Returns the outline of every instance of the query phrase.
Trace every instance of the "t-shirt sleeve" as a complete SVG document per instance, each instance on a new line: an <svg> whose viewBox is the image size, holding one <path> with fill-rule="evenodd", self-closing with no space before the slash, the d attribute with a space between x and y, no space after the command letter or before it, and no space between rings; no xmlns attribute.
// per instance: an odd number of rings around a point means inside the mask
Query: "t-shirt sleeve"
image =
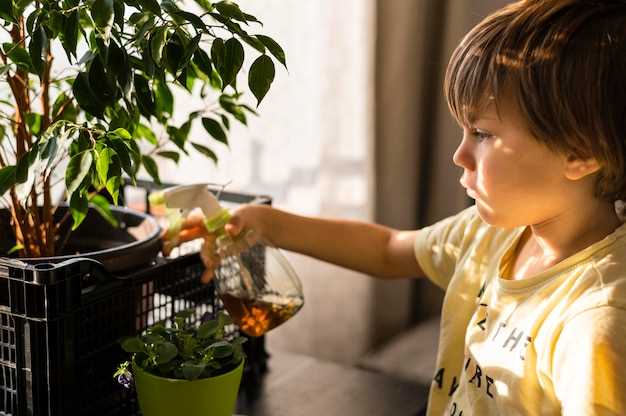
<svg viewBox="0 0 626 416"><path fill-rule="evenodd" d="M561 404L562 416L611 416L626 415L626 310L619 307L603 306L581 312L566 323L556 343L553 356L552 376L556 395Z"/></svg>
<svg viewBox="0 0 626 416"><path fill-rule="evenodd" d="M414 246L415 254L418 263L428 278L443 289L447 288L449 282L453 274L460 257L469 242L470 236L481 222L475 207L472 206L455 215L440 221L432 225L419 230L416 234Z"/></svg>

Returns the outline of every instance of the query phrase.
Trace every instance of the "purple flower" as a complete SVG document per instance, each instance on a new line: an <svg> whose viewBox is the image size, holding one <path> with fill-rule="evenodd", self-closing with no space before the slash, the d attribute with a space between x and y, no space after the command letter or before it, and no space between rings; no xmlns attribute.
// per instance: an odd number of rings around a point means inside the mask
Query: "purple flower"
<svg viewBox="0 0 626 416"><path fill-rule="evenodd" d="M130 388L133 382L133 377L130 371L126 370L125 371L117 375L117 382L126 388Z"/></svg>

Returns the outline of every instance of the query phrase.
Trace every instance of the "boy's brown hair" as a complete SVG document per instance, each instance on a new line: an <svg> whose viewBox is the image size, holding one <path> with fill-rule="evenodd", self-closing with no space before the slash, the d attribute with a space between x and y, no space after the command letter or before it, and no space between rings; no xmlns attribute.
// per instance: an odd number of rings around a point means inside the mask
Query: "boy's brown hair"
<svg viewBox="0 0 626 416"><path fill-rule="evenodd" d="M491 96L496 104L505 97L513 97L533 136L554 151L581 159L594 158L603 166L597 177L595 191L596 197L606 200L626 199L626 0L522 0L506 6L486 18L468 33L452 55L446 74L445 91L449 107L461 125L470 126L476 114Z"/></svg>

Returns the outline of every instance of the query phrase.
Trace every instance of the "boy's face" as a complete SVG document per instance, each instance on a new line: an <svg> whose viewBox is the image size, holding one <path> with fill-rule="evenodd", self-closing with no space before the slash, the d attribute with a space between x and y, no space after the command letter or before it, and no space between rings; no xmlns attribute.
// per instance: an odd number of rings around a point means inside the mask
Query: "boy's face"
<svg viewBox="0 0 626 416"><path fill-rule="evenodd" d="M565 210L572 209L573 192L580 194L581 181L572 181L565 176L567 158L550 150L532 137L518 111L506 103L500 103L499 114L492 102L477 114L473 125L463 128L463 138L453 157L454 163L465 170L460 182L467 189L468 195L476 200L476 205L481 218L490 224L505 228L541 223L557 216Z"/></svg>

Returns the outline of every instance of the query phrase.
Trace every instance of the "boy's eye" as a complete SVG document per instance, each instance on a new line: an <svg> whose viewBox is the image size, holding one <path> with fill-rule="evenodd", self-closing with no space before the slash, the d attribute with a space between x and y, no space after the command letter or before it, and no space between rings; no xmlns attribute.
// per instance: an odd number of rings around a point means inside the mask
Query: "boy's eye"
<svg viewBox="0 0 626 416"><path fill-rule="evenodd" d="M488 139L492 137L493 136L489 133L483 131L477 130L476 131L475 129L471 131L471 135L478 141L483 141Z"/></svg>

